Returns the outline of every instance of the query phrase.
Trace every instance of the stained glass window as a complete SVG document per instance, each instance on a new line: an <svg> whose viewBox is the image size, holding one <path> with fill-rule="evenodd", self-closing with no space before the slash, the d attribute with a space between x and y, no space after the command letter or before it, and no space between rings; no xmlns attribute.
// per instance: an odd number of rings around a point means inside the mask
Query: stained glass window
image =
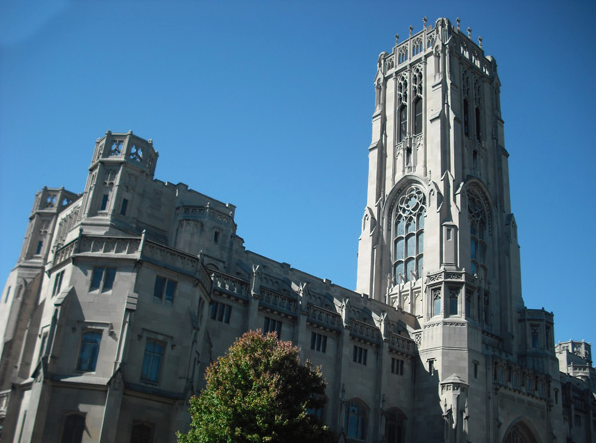
<svg viewBox="0 0 596 443"><path fill-rule="evenodd" d="M413 279L416 280L422 277L423 265L424 218L426 213L425 200L425 195L417 186L411 186L406 191L398 200L394 222L395 230L393 234L394 238L394 250L393 254L394 260L394 280L396 284L409 281Z"/></svg>

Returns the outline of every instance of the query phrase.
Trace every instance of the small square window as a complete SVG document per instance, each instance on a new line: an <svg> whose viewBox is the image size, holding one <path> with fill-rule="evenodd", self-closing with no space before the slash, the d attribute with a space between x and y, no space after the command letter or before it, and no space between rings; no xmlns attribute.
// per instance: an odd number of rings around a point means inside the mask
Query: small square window
<svg viewBox="0 0 596 443"><path fill-rule="evenodd" d="M326 353L326 350L327 336L313 332L311 334L311 349L319 352Z"/></svg>
<svg viewBox="0 0 596 443"><path fill-rule="evenodd" d="M394 374L402 376L404 372L404 360L392 357L391 364L391 372Z"/></svg>
<svg viewBox="0 0 596 443"><path fill-rule="evenodd" d="M279 339L281 336L282 323L281 321L265 317L263 332L266 333L272 332L276 332Z"/></svg>
<svg viewBox="0 0 596 443"><path fill-rule="evenodd" d="M367 363L367 349L358 346L354 346L353 349L353 360L354 362L359 364L366 365Z"/></svg>
<svg viewBox="0 0 596 443"><path fill-rule="evenodd" d="M90 291L101 289L101 292L106 292L112 290L115 279L116 272L116 268L94 267L93 272L91 280Z"/></svg>
<svg viewBox="0 0 596 443"><path fill-rule="evenodd" d="M222 303L216 302L211 305L211 319L227 324L229 325L230 321L232 306Z"/></svg>
<svg viewBox="0 0 596 443"><path fill-rule="evenodd" d="M166 278L161 276L156 276L154 287L154 301L159 303L163 303L170 306L173 305L177 284L177 282Z"/></svg>

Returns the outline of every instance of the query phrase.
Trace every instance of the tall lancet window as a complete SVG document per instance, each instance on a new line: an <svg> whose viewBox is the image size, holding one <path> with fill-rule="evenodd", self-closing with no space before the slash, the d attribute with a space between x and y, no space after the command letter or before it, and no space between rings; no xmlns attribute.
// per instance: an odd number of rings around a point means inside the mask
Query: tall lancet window
<svg viewBox="0 0 596 443"><path fill-rule="evenodd" d="M398 82L398 113L397 117L398 119L397 126L398 132L397 137L397 141L402 142L407 135L407 127L408 117L407 119L408 107L407 105L408 101L408 81L406 76L402 75Z"/></svg>
<svg viewBox="0 0 596 443"><path fill-rule="evenodd" d="M412 83L413 105L414 110L413 121L413 134L416 135L422 133L422 123L423 119L422 108L422 69L420 64L413 70L412 79Z"/></svg>
<svg viewBox="0 0 596 443"><path fill-rule="evenodd" d="M407 190L398 200L397 206L394 214L394 225L393 230L394 280L396 284L412 280L416 280L422 277L423 263L424 223L426 211L425 196L421 189L411 185Z"/></svg>
<svg viewBox="0 0 596 443"><path fill-rule="evenodd" d="M486 213L484 207L479 199L474 194L468 193L468 210L470 222L471 248L471 269L472 273L477 275L481 283L486 282L486 268L485 264L486 250L487 222Z"/></svg>

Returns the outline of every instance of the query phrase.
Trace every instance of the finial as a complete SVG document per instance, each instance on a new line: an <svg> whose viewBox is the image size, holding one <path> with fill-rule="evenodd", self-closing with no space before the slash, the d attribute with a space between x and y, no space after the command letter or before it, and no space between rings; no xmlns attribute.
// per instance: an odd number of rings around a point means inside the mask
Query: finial
<svg viewBox="0 0 596 443"><path fill-rule="evenodd" d="M468 27L467 30L468 38L472 39L471 38L472 28L470 27Z"/></svg>
<svg viewBox="0 0 596 443"><path fill-rule="evenodd" d="M413 27L414 26L410 25L409 30L409 34L410 38L412 35Z"/></svg>
<svg viewBox="0 0 596 443"><path fill-rule="evenodd" d="M425 29L427 25L427 21L428 19L425 15L423 18L423 26Z"/></svg>
<svg viewBox="0 0 596 443"><path fill-rule="evenodd" d="M397 46L399 39L399 34L395 34L395 43Z"/></svg>
<svg viewBox="0 0 596 443"><path fill-rule="evenodd" d="M457 17L456 20L457 25L457 29L460 30L460 21L461 21L459 17Z"/></svg>
<svg viewBox="0 0 596 443"><path fill-rule="evenodd" d="M482 44L483 38L480 36L478 38L479 46L482 50Z"/></svg>

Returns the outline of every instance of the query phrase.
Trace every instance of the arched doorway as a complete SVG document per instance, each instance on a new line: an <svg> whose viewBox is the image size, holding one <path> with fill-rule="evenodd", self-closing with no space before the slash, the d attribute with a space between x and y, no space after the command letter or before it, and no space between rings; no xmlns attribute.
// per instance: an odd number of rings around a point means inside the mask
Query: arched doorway
<svg viewBox="0 0 596 443"><path fill-rule="evenodd" d="M510 427L502 443L540 443L540 441L527 423L523 420L519 420Z"/></svg>
<svg viewBox="0 0 596 443"><path fill-rule="evenodd" d="M404 414L397 408L391 408L385 412L385 434L384 443L405 443L405 432L406 418Z"/></svg>

